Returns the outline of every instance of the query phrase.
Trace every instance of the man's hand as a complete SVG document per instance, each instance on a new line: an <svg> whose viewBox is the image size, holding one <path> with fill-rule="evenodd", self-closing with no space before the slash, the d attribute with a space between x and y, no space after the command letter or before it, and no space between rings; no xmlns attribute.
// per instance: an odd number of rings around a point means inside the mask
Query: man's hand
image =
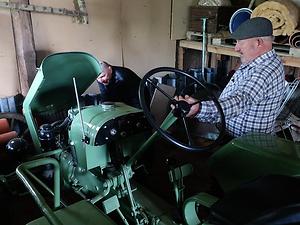
<svg viewBox="0 0 300 225"><path fill-rule="evenodd" d="M99 74L97 78L97 81L101 83L102 83L102 80L105 75L106 74L102 72L102 73Z"/></svg>
<svg viewBox="0 0 300 225"><path fill-rule="evenodd" d="M104 67L103 68L102 72L98 75L97 80L100 84L101 83L105 85L108 85L112 77L112 67L107 65Z"/></svg>
<svg viewBox="0 0 300 225"><path fill-rule="evenodd" d="M200 104L198 100L193 98L194 97L191 97L187 95L183 96L185 97L180 96L176 96L173 98L177 101L184 101L191 105L192 105L189 112L186 115L186 117L195 117L198 113L200 110ZM174 106L171 107L174 109ZM197 102L199 103L196 103Z"/></svg>

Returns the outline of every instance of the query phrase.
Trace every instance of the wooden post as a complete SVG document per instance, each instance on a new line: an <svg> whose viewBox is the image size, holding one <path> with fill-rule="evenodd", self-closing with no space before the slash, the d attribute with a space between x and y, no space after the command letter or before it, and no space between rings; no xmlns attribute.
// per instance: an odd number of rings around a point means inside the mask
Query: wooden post
<svg viewBox="0 0 300 225"><path fill-rule="evenodd" d="M21 92L24 97L27 93L36 73L36 57L34 41L33 33L31 16L30 12L20 11L15 10L11 9L11 14L13 30L15 46L17 65L19 77L20 87ZM29 0L14 0L15 3L29 4Z"/></svg>
<svg viewBox="0 0 300 225"><path fill-rule="evenodd" d="M177 62L177 68L181 70L185 69L184 68L184 49L182 47L178 47Z"/></svg>

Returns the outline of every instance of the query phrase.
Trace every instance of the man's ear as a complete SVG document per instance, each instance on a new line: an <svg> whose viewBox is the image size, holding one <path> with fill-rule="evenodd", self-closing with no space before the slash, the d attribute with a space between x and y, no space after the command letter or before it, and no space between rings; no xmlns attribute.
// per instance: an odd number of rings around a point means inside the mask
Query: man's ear
<svg viewBox="0 0 300 225"><path fill-rule="evenodd" d="M261 38L256 39L258 40L258 45L261 46L264 44L264 40Z"/></svg>

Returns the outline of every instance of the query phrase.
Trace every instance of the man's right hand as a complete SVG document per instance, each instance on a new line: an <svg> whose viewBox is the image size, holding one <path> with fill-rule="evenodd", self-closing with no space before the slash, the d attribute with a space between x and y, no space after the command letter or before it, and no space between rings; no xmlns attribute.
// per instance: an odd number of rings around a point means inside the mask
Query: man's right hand
<svg viewBox="0 0 300 225"><path fill-rule="evenodd" d="M187 113L186 117L194 117L199 113L200 109L200 103L194 104L194 103L198 102L198 100L190 96L186 95L184 97L182 96L175 96L174 99L178 101L185 101L189 104L192 105L189 112Z"/></svg>
<svg viewBox="0 0 300 225"><path fill-rule="evenodd" d="M112 77L112 67L108 65L107 65L102 68L102 72L98 75L97 80L100 84L101 83L105 85L108 85Z"/></svg>
<svg viewBox="0 0 300 225"><path fill-rule="evenodd" d="M103 72L99 74L97 78L97 81L101 83L102 83L102 79L105 74L103 74Z"/></svg>

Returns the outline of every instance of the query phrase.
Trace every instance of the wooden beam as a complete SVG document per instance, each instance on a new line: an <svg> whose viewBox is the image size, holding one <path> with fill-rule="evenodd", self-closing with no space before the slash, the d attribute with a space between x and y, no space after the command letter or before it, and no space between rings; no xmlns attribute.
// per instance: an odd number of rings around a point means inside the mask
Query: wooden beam
<svg viewBox="0 0 300 225"><path fill-rule="evenodd" d="M184 63L183 65L184 61L184 48L180 47L178 47L177 62L177 68L183 70L184 68Z"/></svg>
<svg viewBox="0 0 300 225"><path fill-rule="evenodd" d="M76 9L77 10L71 10L64 8L57 8L46 6L35 5L19 3L15 2L0 2L0 8L4 8L14 10L20 10L30 12L44 13L58 15L72 16L78 23L82 23L87 24L88 22L88 16L85 3L85 0L74 0L73 2Z"/></svg>
<svg viewBox="0 0 300 225"><path fill-rule="evenodd" d="M207 47L207 51L213 53L227 55L232 56L239 57L239 53L235 52L234 49L229 47L219 46L208 44ZM181 40L179 44L179 47L187 48L197 50L202 50L202 42L194 41Z"/></svg>
<svg viewBox="0 0 300 225"><path fill-rule="evenodd" d="M17 64L20 86L20 90L23 96L26 96L27 93L36 73L36 57L34 41L31 16L30 12L20 11L11 10L11 15L13 28L15 47ZM16 2L24 4L29 4L29 0L13 0Z"/></svg>
<svg viewBox="0 0 300 225"><path fill-rule="evenodd" d="M281 58L283 62L284 65L294 67L298 67L299 69L300 65L300 58L298 57L290 56L283 53L283 54L278 53L278 54Z"/></svg>

